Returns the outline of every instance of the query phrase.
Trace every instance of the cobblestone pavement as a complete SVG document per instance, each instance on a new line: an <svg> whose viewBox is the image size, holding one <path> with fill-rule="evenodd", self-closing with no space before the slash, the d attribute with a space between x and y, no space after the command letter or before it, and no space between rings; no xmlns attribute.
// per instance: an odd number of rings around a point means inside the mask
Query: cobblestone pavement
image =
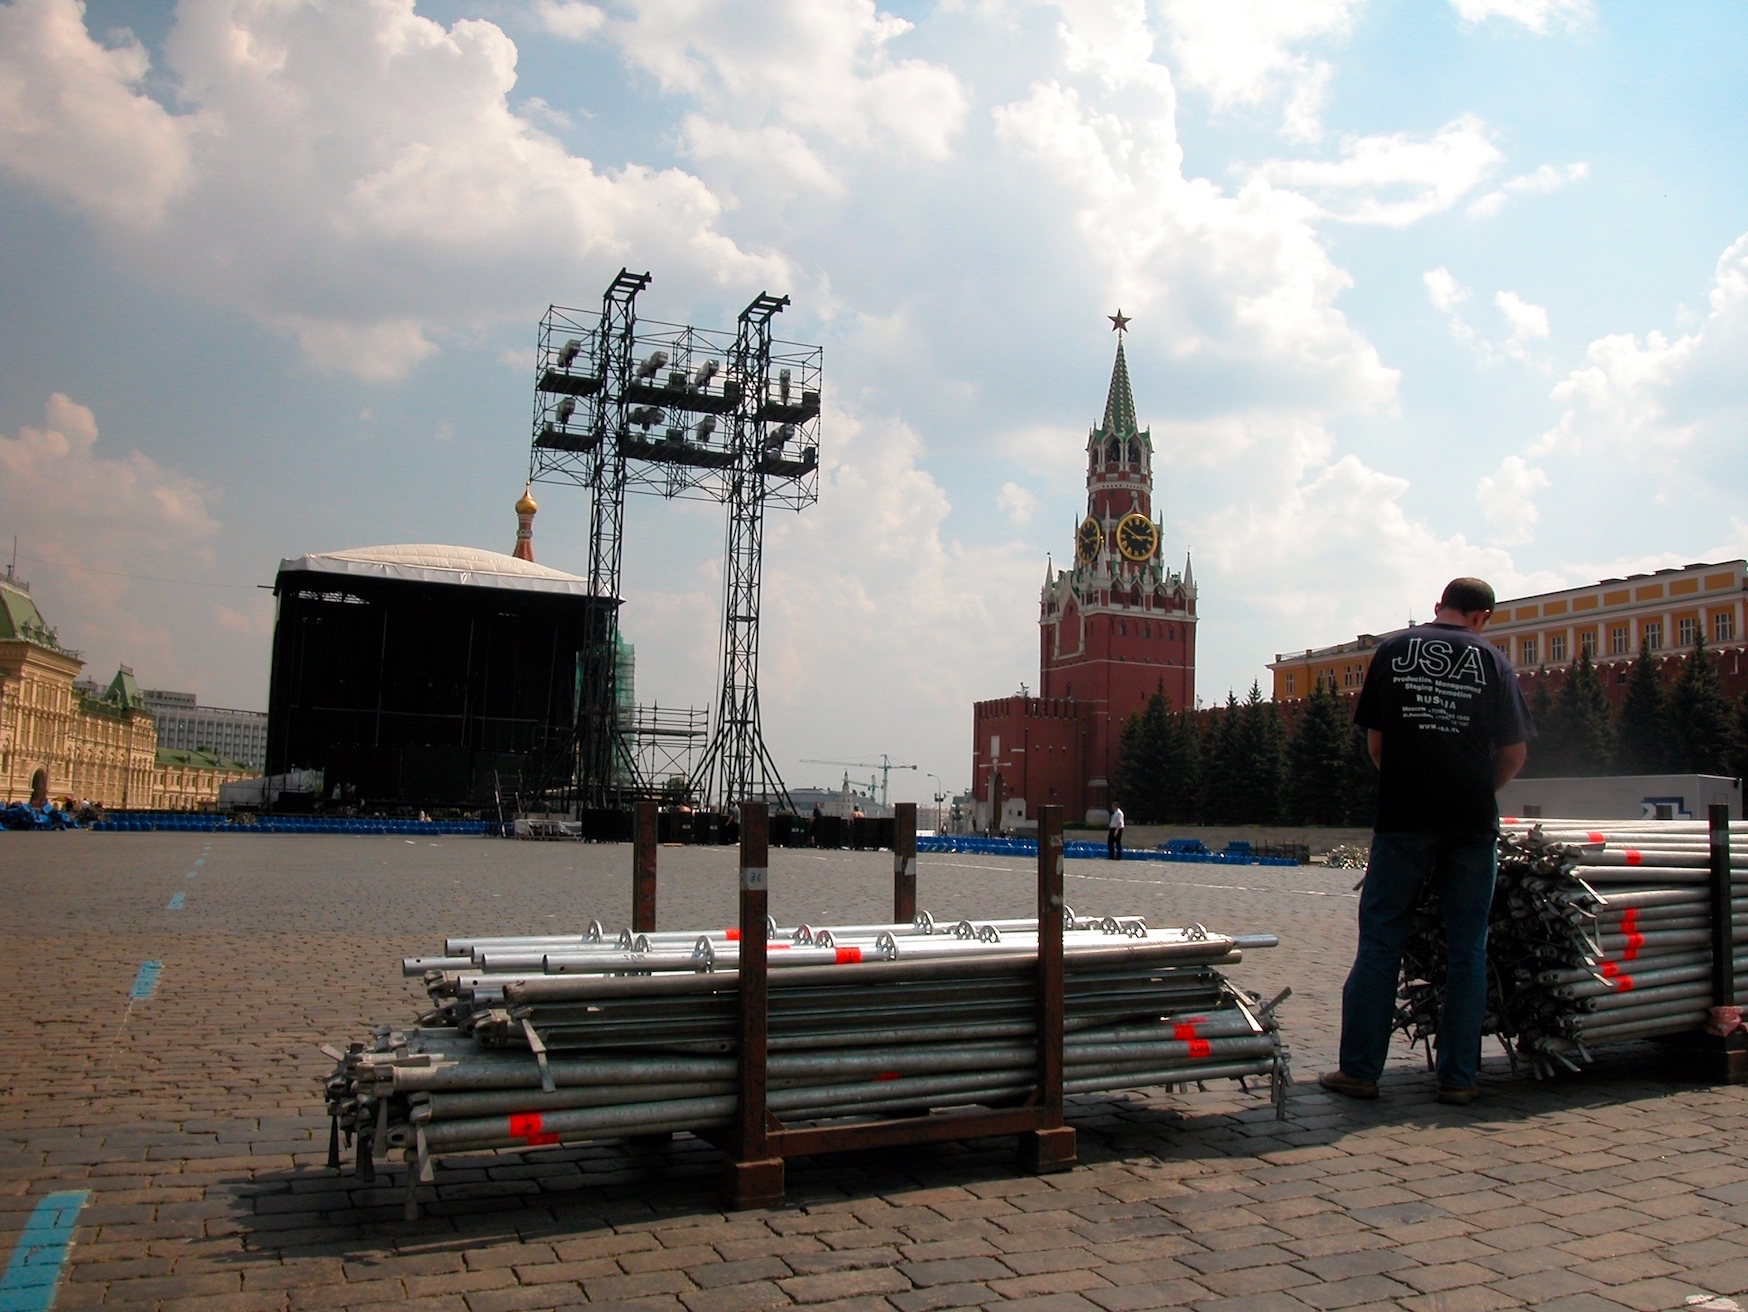
<svg viewBox="0 0 1748 1312"><path fill-rule="evenodd" d="M1742 1089L1708 1086L1647 1044L1621 1048L1582 1076L1539 1085L1489 1060L1483 1100L1467 1110L1439 1106L1421 1060L1402 1049L1378 1104L1331 1101L1311 1079L1333 1056L1336 996L1353 945L1353 871L1071 862L1068 895L1075 908L1283 935L1232 973L1247 988L1296 990L1282 1012L1301 1080L1283 1122L1255 1094L1125 1095L1070 1100L1083 1164L1069 1175L1018 1175L1011 1139L791 1163L788 1206L752 1214L720 1211L716 1153L683 1137L667 1148L552 1150L444 1161L421 1222L401 1220L402 1188L327 1173L317 1044L361 1036L373 1023L411 1021L422 994L398 974L398 957L437 949L445 932L514 933L628 918L630 849L490 840L0 833L0 942L10 974L9 1004L0 1017L0 1261L43 1194L89 1189L56 1307L302 1310L411 1304L431 1312L504 1312L585 1305L615 1312L747 1312L796 1304L815 1312L920 1312L979 1306L1011 1312L1141 1312L1146 1309L1662 1309L1748 1290L1748 1190ZM876 919L890 907L888 854L773 852L772 909L781 922ZM1025 915L1034 897L1028 862L925 856L918 901L939 915ZM662 924L729 923L735 911L732 851L662 850ZM127 999L144 961L163 963L151 997Z"/></svg>

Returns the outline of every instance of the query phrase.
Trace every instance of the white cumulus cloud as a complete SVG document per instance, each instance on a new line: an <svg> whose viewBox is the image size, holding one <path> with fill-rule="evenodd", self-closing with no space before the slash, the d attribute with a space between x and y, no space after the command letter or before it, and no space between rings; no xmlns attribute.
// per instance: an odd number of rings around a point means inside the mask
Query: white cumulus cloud
<svg viewBox="0 0 1748 1312"><path fill-rule="evenodd" d="M1522 300L1514 291L1502 290L1495 294L1495 304L1506 320L1510 331L1501 348L1505 353L1517 358L1523 358L1527 343L1533 340L1546 339L1551 331L1545 308Z"/></svg>
<svg viewBox="0 0 1748 1312"><path fill-rule="evenodd" d="M1203 0L1168 0L1161 10L1181 84L1206 92L1216 111L1281 99L1283 131L1290 137L1312 141L1322 134L1321 111L1331 67L1299 48L1314 40L1346 36L1362 0L1305 0L1287 5L1268 0L1236 0L1212 5Z"/></svg>
<svg viewBox="0 0 1748 1312"><path fill-rule="evenodd" d="M1494 190L1480 197L1469 205L1467 211L1472 217L1488 217L1498 213L1513 195L1546 195L1588 177L1588 165L1583 162L1576 162L1559 168L1545 163L1532 172L1510 178Z"/></svg>
<svg viewBox="0 0 1748 1312"><path fill-rule="evenodd" d="M0 166L26 183L125 228L150 227L161 220L169 203L189 185L191 170L190 137L207 124L195 116L174 117L138 89L149 69L149 55L131 35L109 47L91 39L83 22L83 5L69 0L16 0L0 8Z"/></svg>
<svg viewBox="0 0 1748 1312"><path fill-rule="evenodd" d="M1009 480L1003 485L996 499L997 506L1015 526L1023 525L1031 521L1038 507L1037 497L1026 488Z"/></svg>
<svg viewBox="0 0 1748 1312"><path fill-rule="evenodd" d="M1563 409L1557 424L1539 439L1532 451L1597 452L1647 465L1665 477L1679 477L1684 463L1668 460L1672 451L1683 450L1736 464L1743 432L1748 430L1748 298L1748 234L1722 252L1709 298L1710 311L1696 330L1671 339L1662 332L1613 334L1591 342L1584 361L1554 387L1552 397Z"/></svg>
<svg viewBox="0 0 1748 1312"><path fill-rule="evenodd" d="M48 621L59 628L63 644L84 649L97 674L105 674L119 661L169 671L176 669L174 637L150 603L134 596L128 574L172 571L179 576L202 573L212 562L211 549L221 527L212 515L216 489L135 451L108 454L98 448L99 428L92 410L57 392L46 402L43 426L23 425L15 438L0 435L0 521L17 534L25 568Z"/></svg>
<svg viewBox="0 0 1748 1312"><path fill-rule="evenodd" d="M1518 23L1536 33L1545 33L1555 25L1574 27L1591 17L1590 0L1451 0L1452 6L1462 19L1471 23L1481 23L1495 17Z"/></svg>
<svg viewBox="0 0 1748 1312"><path fill-rule="evenodd" d="M1460 285L1447 268L1441 266L1422 275L1432 306L1441 312L1450 312L1461 302L1467 300L1471 293L1469 289Z"/></svg>
<svg viewBox="0 0 1748 1312"><path fill-rule="evenodd" d="M576 0L536 0L534 11L541 25L551 34L570 40L584 40L598 32L606 22L606 13L596 6Z"/></svg>
<svg viewBox="0 0 1748 1312"><path fill-rule="evenodd" d="M1530 467L1521 456L1506 456L1495 473L1484 476L1478 481L1476 495L1486 519L1492 530L1492 542L1502 545L1516 545L1533 541L1539 514L1534 498L1537 492L1549 486L1549 478L1543 470Z"/></svg>
<svg viewBox="0 0 1748 1312"><path fill-rule="evenodd" d="M1395 373L1384 367L1372 345L1349 325L1333 302L1350 281L1321 245L1303 199L1256 181L1229 196L1209 181L1184 176L1169 89L1136 80L1133 108L1120 112L1099 93L1053 79L1034 84L1026 98L995 109L997 140L1038 170L1051 200L1039 216L1053 223L1060 205L1108 302L1147 317L1149 341L1180 362L1199 358L1258 372L1258 395L1340 407L1377 405L1394 393Z"/></svg>
<svg viewBox="0 0 1748 1312"><path fill-rule="evenodd" d="M652 75L666 93L687 97L696 107L682 125L681 134L693 158L724 164L739 172L837 191L840 158L849 152L944 160L950 156L969 104L967 95L950 68L894 53L894 45L913 28L907 20L880 11L871 0L791 0L751 6L727 0L631 0L610 17L603 31L631 63Z"/></svg>
<svg viewBox="0 0 1748 1312"><path fill-rule="evenodd" d="M1266 162L1256 172L1271 183L1301 192L1315 200L1325 216L1347 223L1405 227L1450 209L1490 175L1503 158L1481 119L1465 114L1442 127L1429 138L1417 139L1404 133L1344 138L1337 160L1278 159Z"/></svg>
<svg viewBox="0 0 1748 1312"><path fill-rule="evenodd" d="M396 377L430 354L442 332L531 317L556 286L598 278L628 260L726 286L787 281L787 264L778 256L745 252L716 228L722 203L702 181L679 170L634 165L603 173L507 104L516 80L516 47L496 25L472 19L446 26L416 14L411 0L321 5L255 0L186 0L165 43L167 70L186 115L169 117L137 87L146 63L137 46L108 52L86 33L77 0L29 0L0 12L14 41L0 43L0 94L93 106L89 113L56 115L46 137L30 116L0 115L0 162L104 223L119 259L183 292L229 303L297 337L313 362L370 378Z"/></svg>

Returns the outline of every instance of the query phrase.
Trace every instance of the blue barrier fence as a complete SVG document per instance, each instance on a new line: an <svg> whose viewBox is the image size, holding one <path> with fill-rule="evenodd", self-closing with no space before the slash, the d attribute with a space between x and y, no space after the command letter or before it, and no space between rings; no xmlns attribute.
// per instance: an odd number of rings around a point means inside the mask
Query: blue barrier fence
<svg viewBox="0 0 1748 1312"><path fill-rule="evenodd" d="M919 853L950 853L1026 857L1036 857L1038 844L1033 839L960 836L921 836L916 840ZM1123 852L1123 860L1183 863L1210 863L1232 865L1295 866L1299 863L1292 858L1256 856L1247 844L1220 852L1154 849L1134 849ZM1108 851L1105 842L1067 841L1064 845L1065 857L1082 859L1105 859Z"/></svg>
<svg viewBox="0 0 1748 1312"><path fill-rule="evenodd" d="M230 834L332 834L418 837L499 835L508 827L504 822L479 820L422 821L401 819L282 816L260 816L247 823L238 823L225 816L207 813L137 812L107 818L92 825L93 830L112 832L214 832Z"/></svg>

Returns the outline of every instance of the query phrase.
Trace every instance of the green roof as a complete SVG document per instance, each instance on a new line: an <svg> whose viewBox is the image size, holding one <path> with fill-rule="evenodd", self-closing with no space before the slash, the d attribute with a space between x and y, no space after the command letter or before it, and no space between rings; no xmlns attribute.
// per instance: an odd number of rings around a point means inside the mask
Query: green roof
<svg viewBox="0 0 1748 1312"><path fill-rule="evenodd" d="M228 772L251 773L250 766L224 758L212 752L198 749L177 749L159 748L156 753L156 765L163 766L190 767Z"/></svg>
<svg viewBox="0 0 1748 1312"><path fill-rule="evenodd" d="M105 698L122 706L134 709L146 709L145 700L132 670L124 666L119 668L105 694Z"/></svg>
<svg viewBox="0 0 1748 1312"><path fill-rule="evenodd" d="M55 630L47 625L27 591L8 580L0 579L0 640L22 640L57 651L65 650L60 646Z"/></svg>

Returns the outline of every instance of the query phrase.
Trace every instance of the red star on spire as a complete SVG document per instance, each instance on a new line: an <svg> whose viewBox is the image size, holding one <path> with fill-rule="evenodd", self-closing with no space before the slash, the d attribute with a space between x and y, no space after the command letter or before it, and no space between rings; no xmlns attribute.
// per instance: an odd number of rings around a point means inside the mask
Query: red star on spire
<svg viewBox="0 0 1748 1312"><path fill-rule="evenodd" d="M1121 333L1126 330L1127 325L1132 321L1129 317L1124 316L1120 308L1115 316L1107 316L1113 324L1113 329Z"/></svg>

